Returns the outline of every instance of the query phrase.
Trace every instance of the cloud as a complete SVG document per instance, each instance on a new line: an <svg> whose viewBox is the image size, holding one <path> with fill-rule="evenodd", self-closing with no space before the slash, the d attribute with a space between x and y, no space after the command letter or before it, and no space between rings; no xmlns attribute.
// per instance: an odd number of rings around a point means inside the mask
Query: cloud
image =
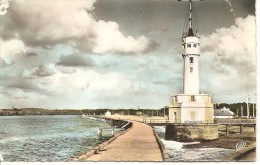
<svg viewBox="0 0 260 165"><path fill-rule="evenodd" d="M57 44L66 43L85 52L90 52L100 54L111 52L112 53L123 53L127 54L132 53L142 53L153 50L156 46L155 42L144 36L135 37L129 35L125 35L119 30L119 26L116 22L100 20L94 20L92 13L94 9L93 5L96 0L79 0L75 1L69 0L60 0L50 1L38 0L36 1L22 1L12 3L7 15L5 15L2 33L0 35L2 38L7 39L14 38L18 36L26 45L36 47L34 46L39 46L43 47L57 45Z"/></svg>
<svg viewBox="0 0 260 165"><path fill-rule="evenodd" d="M25 56L29 58L30 57L36 57L38 54L35 52L29 52L26 54L28 56Z"/></svg>
<svg viewBox="0 0 260 165"><path fill-rule="evenodd" d="M35 70L33 74L34 76L43 77L52 76L55 72L49 67L45 65L39 65L37 69Z"/></svg>
<svg viewBox="0 0 260 165"><path fill-rule="evenodd" d="M128 53L140 53L151 50L157 46L156 43L148 39L144 36L141 36L136 39L134 37L130 36L124 36L119 30L119 25L115 22L107 21L109 22L107 22L100 20L96 29L96 37L95 44L93 48L93 52L96 53L103 53L107 52L114 53L118 52L127 54Z"/></svg>
<svg viewBox="0 0 260 165"><path fill-rule="evenodd" d="M7 8L9 8L9 4L8 0L0 0L0 16L3 15L5 15L7 12Z"/></svg>
<svg viewBox="0 0 260 165"><path fill-rule="evenodd" d="M87 58L82 55L69 55L67 56L61 56L60 60L57 63L57 65L66 66L78 67L83 66L83 67L88 66L93 66L93 61L89 58Z"/></svg>
<svg viewBox="0 0 260 165"><path fill-rule="evenodd" d="M254 92L256 88L256 31L255 16L249 15L245 18L237 18L234 25L228 28L224 27L216 30L215 32L208 36L203 36L201 41L202 49L202 55L205 60L203 66L203 71L208 70L210 84L211 84L215 87L211 89L216 93L227 92L232 93L236 93L237 91L244 92Z"/></svg>
<svg viewBox="0 0 260 165"><path fill-rule="evenodd" d="M218 29L210 35L202 38L202 53L210 53L214 54L217 61L223 64L232 66L235 68L241 69L241 71L248 71L243 69L245 65L249 72L255 71L256 63L255 64L256 52L256 31L255 16L250 15L244 19L241 18L237 18L234 25L228 28L222 28Z"/></svg>
<svg viewBox="0 0 260 165"><path fill-rule="evenodd" d="M6 64L10 64L16 60L16 59L20 59L24 57L24 56L27 51L27 49L23 41L22 41L18 39L13 39L7 40L5 41L0 38L0 57Z"/></svg>
<svg viewBox="0 0 260 165"><path fill-rule="evenodd" d="M34 91L19 89L21 88L12 88L7 90L0 87L0 92L1 90L0 97L3 102L2 107L10 108L14 107L13 106L18 108L31 107L42 107L42 103L43 104L46 102L48 102L48 99L46 99L46 95L42 95L40 92L36 93L32 92ZM43 92L45 92L44 90Z"/></svg>
<svg viewBox="0 0 260 165"><path fill-rule="evenodd" d="M101 91L106 93L108 91L110 96L110 92L121 94L124 92L128 92L130 91L132 86L132 82L124 75L118 73L112 72L99 76L95 79L89 83L89 90L96 91Z"/></svg>
<svg viewBox="0 0 260 165"><path fill-rule="evenodd" d="M52 83L53 84L49 85L49 88L58 93L63 95L64 97L64 93L69 93L72 95L78 95L80 91L80 93L85 92L94 94L97 93L102 92L103 95L108 95L110 96L123 94L125 92L129 92L131 88L132 82L124 75L119 73L111 72L102 74L97 72L93 70L87 70L76 68L75 68L74 72L68 73L61 72L57 72L52 79Z"/></svg>
<svg viewBox="0 0 260 165"><path fill-rule="evenodd" d="M1 80L1 86L3 86L9 89L16 89L14 88L19 89L21 89L25 91L31 91L38 90L39 88L39 87L30 81L30 80L22 78L10 77L2 77Z"/></svg>

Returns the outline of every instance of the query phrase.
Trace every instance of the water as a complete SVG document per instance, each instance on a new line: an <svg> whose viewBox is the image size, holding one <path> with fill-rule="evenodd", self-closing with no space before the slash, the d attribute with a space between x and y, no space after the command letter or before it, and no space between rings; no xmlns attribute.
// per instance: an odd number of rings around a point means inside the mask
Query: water
<svg viewBox="0 0 260 165"><path fill-rule="evenodd" d="M72 157L83 153L87 150L94 146L99 142L96 135L98 127L112 128L109 124L102 122L79 117L66 115L67 116L0 116L0 153L3 157L5 161L68 161Z"/></svg>
<svg viewBox="0 0 260 165"><path fill-rule="evenodd" d="M188 148L184 149L183 146L192 143L186 143L174 141L164 140L165 130L165 126L154 126L155 130L163 143L166 149L167 155L168 153L168 159L165 161L179 161L183 162L192 161L221 161L221 158L224 156L228 155L232 150L231 149L217 148Z"/></svg>

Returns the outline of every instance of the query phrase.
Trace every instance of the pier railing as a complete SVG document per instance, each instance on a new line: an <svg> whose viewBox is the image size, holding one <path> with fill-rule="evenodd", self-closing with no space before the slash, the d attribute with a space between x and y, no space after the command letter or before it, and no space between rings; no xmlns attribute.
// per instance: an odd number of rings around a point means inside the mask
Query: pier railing
<svg viewBox="0 0 260 165"><path fill-rule="evenodd" d="M214 120L200 120L198 121L184 121L183 124L214 124Z"/></svg>
<svg viewBox="0 0 260 165"><path fill-rule="evenodd" d="M185 121L177 120L161 119L145 119L144 117L143 122L143 123L152 124L214 124L214 120L208 120L192 121Z"/></svg>
<svg viewBox="0 0 260 165"><path fill-rule="evenodd" d="M97 132L97 135L98 139L107 139L113 137L115 133L115 130L110 128L99 128Z"/></svg>
<svg viewBox="0 0 260 165"><path fill-rule="evenodd" d="M176 120L162 119L149 119L143 118L143 123L148 123L146 124L151 123L171 123L175 121Z"/></svg>
<svg viewBox="0 0 260 165"><path fill-rule="evenodd" d="M254 119L220 119L208 120L190 121L173 120L165 119L155 119L143 118L143 123L150 124L155 124L153 125L160 124L192 124L256 124L256 120Z"/></svg>
<svg viewBox="0 0 260 165"><path fill-rule="evenodd" d="M215 119L215 123L218 124L256 124L256 120L254 119Z"/></svg>

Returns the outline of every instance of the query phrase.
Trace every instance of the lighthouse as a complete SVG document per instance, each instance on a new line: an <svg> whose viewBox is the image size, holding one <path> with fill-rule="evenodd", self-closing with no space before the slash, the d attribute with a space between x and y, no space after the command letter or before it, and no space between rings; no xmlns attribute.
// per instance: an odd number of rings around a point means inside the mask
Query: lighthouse
<svg viewBox="0 0 260 165"><path fill-rule="evenodd" d="M193 1L201 1L199 0L177 0L180 1L188 1L188 17L184 19L186 19L186 25L184 28L183 33L181 39L181 45L183 50L182 54L183 62L183 92L179 94L173 94L171 97L171 101L169 107L169 118L172 122L177 123L200 122L204 123L213 122L214 116L213 104L211 101L211 95L202 93L200 93L199 86L200 88L199 79L199 68L200 46L200 37L198 31L194 25L196 20L195 9Z"/></svg>
<svg viewBox="0 0 260 165"><path fill-rule="evenodd" d="M214 109L213 104L211 101L211 95L202 93L200 93L199 86L199 68L200 46L200 39L199 35L197 31L193 25L194 12L195 8L193 4L193 0L185 0L189 2L188 4L188 17L187 26L184 30L181 38L182 40L181 42L183 50L182 56L183 60L183 92L179 94L173 94L171 97L171 101L169 107L169 119L171 124L166 125L165 132L165 139L168 140L182 141L205 140L212 140L218 138L218 125L214 123ZM181 1L186 1L184 0L178 0Z"/></svg>

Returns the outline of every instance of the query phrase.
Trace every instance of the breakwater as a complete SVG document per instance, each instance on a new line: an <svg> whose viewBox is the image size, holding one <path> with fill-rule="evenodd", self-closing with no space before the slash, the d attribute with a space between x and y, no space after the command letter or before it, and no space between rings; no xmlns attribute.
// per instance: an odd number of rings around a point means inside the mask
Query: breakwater
<svg viewBox="0 0 260 165"><path fill-rule="evenodd" d="M103 141L103 142L98 144L92 148L86 151L85 153L78 156L73 157L69 160L75 161L82 160L86 160L95 154L97 154L102 151L106 150L107 146L112 142L118 137L122 135L128 131L128 130L132 128L133 123L125 120L114 119L105 117L95 116L90 116L91 119L94 120L105 122L116 128L122 128L123 130L119 132L118 132L107 140ZM113 129L112 127L111 129Z"/></svg>
<svg viewBox="0 0 260 165"><path fill-rule="evenodd" d="M107 118L102 117L96 120L101 120L111 124L115 127L119 127L124 128L124 131L118 133L113 137L106 141L96 146L89 150L84 154L74 158L71 160L92 161L164 161L166 156L165 152L164 147L156 133L152 127L146 124L140 122L117 119L111 117Z"/></svg>

